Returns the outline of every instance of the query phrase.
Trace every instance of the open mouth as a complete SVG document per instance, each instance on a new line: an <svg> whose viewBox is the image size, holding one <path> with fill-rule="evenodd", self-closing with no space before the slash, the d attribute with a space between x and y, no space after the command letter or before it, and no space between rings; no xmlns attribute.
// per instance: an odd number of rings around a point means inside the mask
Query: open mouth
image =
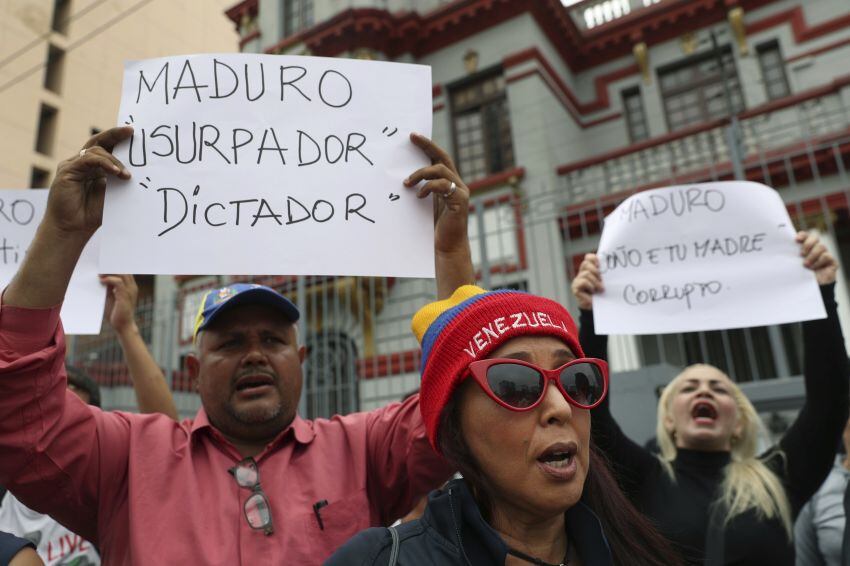
<svg viewBox="0 0 850 566"><path fill-rule="evenodd" d="M717 418L717 410L711 403L705 402L697 402L693 407L691 413L692 417L698 422L708 422L713 423Z"/></svg>
<svg viewBox="0 0 850 566"><path fill-rule="evenodd" d="M569 467L572 463L578 448L574 442L569 443L556 443L547 448L537 459L540 463L549 468L556 470L563 470Z"/></svg>
<svg viewBox="0 0 850 566"><path fill-rule="evenodd" d="M274 378L268 375L260 374L258 375L253 375L245 376L237 380L235 388L237 392L251 392L261 388L274 385Z"/></svg>

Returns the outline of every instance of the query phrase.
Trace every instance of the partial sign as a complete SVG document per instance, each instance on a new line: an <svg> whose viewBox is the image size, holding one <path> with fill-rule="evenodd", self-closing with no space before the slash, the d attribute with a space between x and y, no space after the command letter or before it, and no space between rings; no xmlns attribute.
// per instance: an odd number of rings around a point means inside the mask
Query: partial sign
<svg viewBox="0 0 850 566"><path fill-rule="evenodd" d="M826 317L825 311L813 272L804 267L792 224L784 204L775 190L761 184L749 182L719 182L664 188L641 192L628 198L606 218L598 252L605 292L594 296L593 303L597 331L601 334L653 334L713 330L779 324Z"/></svg>
<svg viewBox="0 0 850 566"><path fill-rule="evenodd" d="M409 140L410 132L431 135L432 105L430 68L426 66L333 58L236 54L171 57L126 63L119 123L134 126L133 140L116 148L115 154L133 174L129 181L110 180L104 212L101 269L105 271L166 274L293 274L434 277L432 203L418 200L402 183L409 174L430 162Z"/></svg>
<svg viewBox="0 0 850 566"><path fill-rule="evenodd" d="M0 190L0 288L5 288L15 275L35 235L38 226L45 213L48 194L47 190L25 190ZM99 280L97 268L99 231L86 246L72 276L61 311L62 323L66 334L100 334L105 304L106 290Z"/></svg>

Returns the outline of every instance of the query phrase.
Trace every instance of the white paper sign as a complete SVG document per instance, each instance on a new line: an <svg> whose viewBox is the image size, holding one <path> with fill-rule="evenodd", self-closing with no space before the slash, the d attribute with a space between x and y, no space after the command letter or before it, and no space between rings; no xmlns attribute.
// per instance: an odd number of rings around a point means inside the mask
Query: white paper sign
<svg viewBox="0 0 850 566"><path fill-rule="evenodd" d="M0 190L0 288L4 288L10 283L34 237L38 226L45 213L48 194L47 190L25 190ZM61 319L66 334L100 334L107 289L99 282L97 265L100 231L87 244L72 276L61 311Z"/></svg>
<svg viewBox="0 0 850 566"><path fill-rule="evenodd" d="M594 296L593 303L597 332L601 334L654 334L724 329L779 324L826 317L825 311L813 272L804 267L794 229L781 197L772 188L753 182L717 182L671 187L641 192L627 199L606 218L598 252L605 291Z"/></svg>
<svg viewBox="0 0 850 566"><path fill-rule="evenodd" d="M431 72L428 66L331 58L242 54L171 57L126 63L118 123L134 126L133 141L119 145L114 153L133 173L129 182L110 179L105 206L100 264L101 271L164 274L293 274L434 277L432 206L401 184L408 175L431 162L409 140L410 132L431 136L432 110Z"/></svg>

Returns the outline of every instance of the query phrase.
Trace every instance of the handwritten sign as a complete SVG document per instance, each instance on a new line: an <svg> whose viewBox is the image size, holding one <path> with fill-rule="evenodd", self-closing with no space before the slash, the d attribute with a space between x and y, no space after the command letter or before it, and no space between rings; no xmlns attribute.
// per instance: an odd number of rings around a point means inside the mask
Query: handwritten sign
<svg viewBox="0 0 850 566"><path fill-rule="evenodd" d="M103 271L168 274L293 274L434 277L432 206L401 185L406 176L430 162L409 140L410 132L431 135L432 107L430 70L427 66L330 58L242 54L171 57L126 63L119 123L134 126L134 137L114 152L133 174L129 181L110 180L105 206L100 266Z"/></svg>
<svg viewBox="0 0 850 566"><path fill-rule="evenodd" d="M34 237L38 226L45 213L48 194L47 190L25 190L0 190L0 288L5 288L15 275ZM99 231L90 241L84 250L71 279L61 311L62 323L66 334L100 334L107 290L99 281L97 268Z"/></svg>
<svg viewBox="0 0 850 566"><path fill-rule="evenodd" d="M595 296L593 302L597 331L603 334L652 334L709 330L769 325L826 317L813 272L804 268L793 226L780 196L772 188L753 182L718 182L656 189L635 194L622 203L606 218L598 252L605 291Z"/></svg>

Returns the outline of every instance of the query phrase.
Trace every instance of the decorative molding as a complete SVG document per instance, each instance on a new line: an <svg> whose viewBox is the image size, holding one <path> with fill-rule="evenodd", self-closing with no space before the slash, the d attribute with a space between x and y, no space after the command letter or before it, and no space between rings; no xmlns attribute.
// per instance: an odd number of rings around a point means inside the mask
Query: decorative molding
<svg viewBox="0 0 850 566"><path fill-rule="evenodd" d="M843 28L850 27L850 13L835 17L822 23L810 26L806 21L802 7L798 6L746 25L746 34L751 35L782 24L790 23L795 42L799 44L813 40Z"/></svg>
<svg viewBox="0 0 850 566"><path fill-rule="evenodd" d="M786 63L790 63L829 51L850 45L850 37L804 52L799 53L784 60Z"/></svg>
<svg viewBox="0 0 850 566"><path fill-rule="evenodd" d="M564 175L573 171L579 170L646 149L662 145L721 126L728 121L724 118L719 118L649 139L579 161L558 166L556 170L558 175ZM741 113L738 117L745 119L777 110L829 94L837 92L846 86L850 85L850 74L837 78L829 83L780 99L769 102Z"/></svg>

